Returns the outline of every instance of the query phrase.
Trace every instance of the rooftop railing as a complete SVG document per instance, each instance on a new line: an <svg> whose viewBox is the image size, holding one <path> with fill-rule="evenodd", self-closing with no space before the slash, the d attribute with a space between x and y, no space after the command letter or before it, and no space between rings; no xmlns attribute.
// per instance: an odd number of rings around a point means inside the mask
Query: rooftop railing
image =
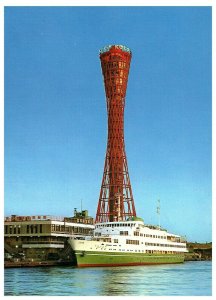
<svg viewBox="0 0 216 300"><path fill-rule="evenodd" d="M49 220L56 221L64 221L64 217L60 216L43 215L29 216L21 216L13 215L15 216L5 217L4 220L6 222L12 222L29 221L45 221Z"/></svg>
<svg viewBox="0 0 216 300"><path fill-rule="evenodd" d="M108 45L106 46L105 46L101 49L99 51L100 54L102 54L109 51L111 48L111 47L115 47L116 49L120 49L125 52L131 53L131 50L127 47L123 45Z"/></svg>

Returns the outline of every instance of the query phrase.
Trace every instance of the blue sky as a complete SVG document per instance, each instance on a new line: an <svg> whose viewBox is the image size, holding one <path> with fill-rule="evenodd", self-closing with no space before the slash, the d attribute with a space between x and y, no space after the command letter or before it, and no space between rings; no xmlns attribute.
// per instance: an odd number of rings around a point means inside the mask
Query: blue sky
<svg viewBox="0 0 216 300"><path fill-rule="evenodd" d="M5 206L5 215L15 214L22 215L49 215L72 216L74 207L79 208L82 199L82 209L89 209L89 214L95 217L103 171L106 148L107 128L106 102L99 58L99 49L108 44L124 44L132 50L132 58L127 91L125 114L125 142L130 176L137 214L142 217L146 223L158 224L158 217L156 213L157 199L161 200L161 225L171 231L184 235L191 241L211 241L211 173L212 169L211 150L211 7L5 7Z"/></svg>

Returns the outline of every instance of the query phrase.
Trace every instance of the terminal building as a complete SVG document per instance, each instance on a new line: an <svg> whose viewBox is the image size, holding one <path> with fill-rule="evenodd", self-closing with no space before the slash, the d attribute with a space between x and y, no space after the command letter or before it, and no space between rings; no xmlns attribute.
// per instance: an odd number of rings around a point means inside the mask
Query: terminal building
<svg viewBox="0 0 216 300"><path fill-rule="evenodd" d="M6 261L15 260L38 261L63 260L71 260L73 256L71 248L67 242L68 238L74 237L78 239L84 236L89 236L93 234L94 224L94 219L88 215L88 211L84 210L79 212L74 208L74 217L58 217L45 215L41 216L21 216L13 215L9 217L5 217L4 224L4 239L5 259Z"/></svg>

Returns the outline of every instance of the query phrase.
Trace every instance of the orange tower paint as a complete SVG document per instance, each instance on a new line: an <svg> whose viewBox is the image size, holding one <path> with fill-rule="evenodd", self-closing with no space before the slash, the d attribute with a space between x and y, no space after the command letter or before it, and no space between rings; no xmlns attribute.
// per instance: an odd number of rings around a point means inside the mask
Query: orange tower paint
<svg viewBox="0 0 216 300"><path fill-rule="evenodd" d="M130 64L132 54L129 48L121 45L109 45L100 50L100 57L106 96L108 120L108 133L107 148L104 169L96 217L96 222L102 222L126 220L130 217L136 216L136 214L131 186L129 177L127 161L125 149L124 136L124 114L125 100Z"/></svg>

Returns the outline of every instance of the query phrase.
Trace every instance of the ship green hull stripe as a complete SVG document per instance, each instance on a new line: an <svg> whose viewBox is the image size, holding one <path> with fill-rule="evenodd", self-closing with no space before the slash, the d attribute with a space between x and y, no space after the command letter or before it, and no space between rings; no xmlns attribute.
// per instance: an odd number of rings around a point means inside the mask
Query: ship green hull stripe
<svg viewBox="0 0 216 300"><path fill-rule="evenodd" d="M135 253L122 253L116 252L118 253L102 252L94 252L76 251L77 264L79 267L96 266L115 266L138 265L157 264L184 263L184 254L163 254L165 255L157 254Z"/></svg>
<svg viewBox="0 0 216 300"><path fill-rule="evenodd" d="M135 253L130 253L130 255L126 254L128 253L124 254L113 254L97 253L85 253L84 255L93 256L107 256L112 257L112 256L116 257L120 256L118 257L123 257L125 256L130 257L128 256L136 257L140 258L140 256L144 257L142 256L144 255ZM174 257L171 255L165 255L167 256L161 255L156 255L158 256L154 255L158 258L161 257L165 258L164 257L168 258L166 257ZM79 254L83 255L82 253L74 253L79 255L81 255ZM146 255L145 257L147 257Z"/></svg>

